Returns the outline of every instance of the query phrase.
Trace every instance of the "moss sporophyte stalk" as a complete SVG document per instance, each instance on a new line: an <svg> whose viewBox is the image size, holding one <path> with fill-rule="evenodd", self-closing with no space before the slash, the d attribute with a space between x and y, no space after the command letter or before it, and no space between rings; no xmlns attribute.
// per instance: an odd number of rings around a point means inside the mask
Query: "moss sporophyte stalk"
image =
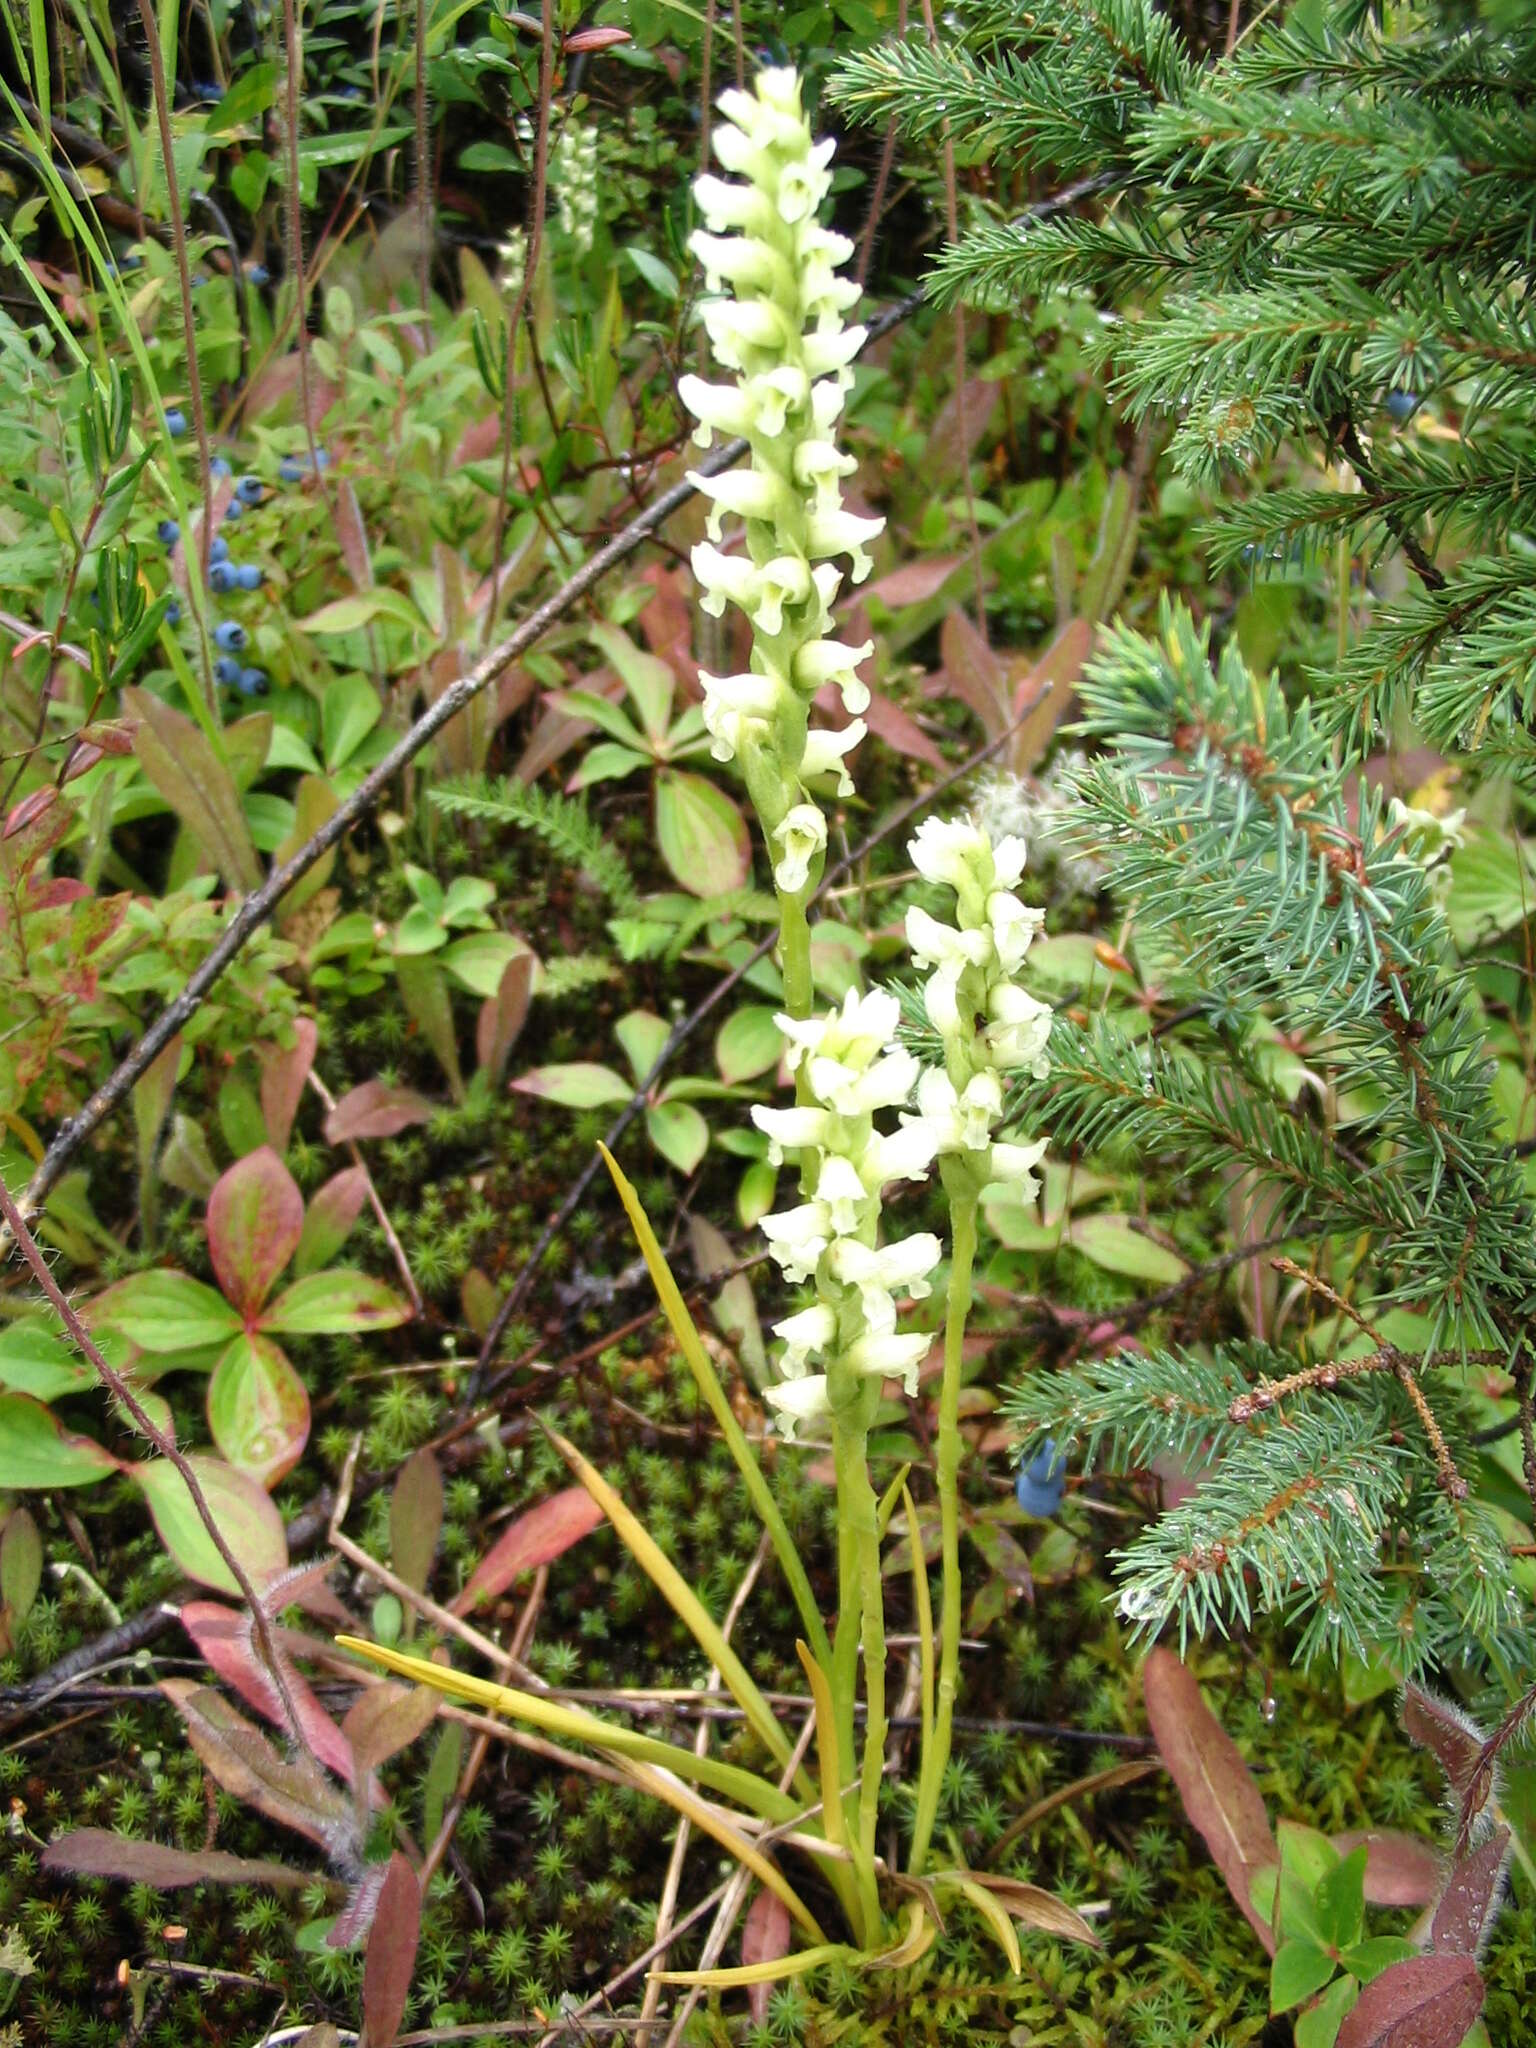
<svg viewBox="0 0 1536 2048"><path fill-rule="evenodd" d="M1051 1013L1016 981L1043 917L1016 896L1025 843L968 821L926 820L907 848L941 915L914 906L905 931L944 1064L928 1068L900 1039L900 1002L888 991L850 989L836 1008L815 1010L807 907L823 865L828 832L815 788L829 776L851 793L845 758L863 736L868 693L856 670L872 650L834 637L839 555L863 578L879 522L846 511L839 484L855 465L834 440L863 332L843 322L858 288L837 274L852 246L816 220L830 186L831 143L813 140L793 71L767 70L751 91L725 94L715 152L734 179L700 176L695 187L705 226L693 239L711 285L732 287L702 307L717 363L735 382L680 381L705 443L715 430L749 439L749 467L697 482L712 500L709 538L692 555L705 610L737 604L753 628L748 669L704 678L706 723L717 758L739 765L768 843L777 891L785 1004L777 1019L796 1086L794 1106L752 1110L775 1164L798 1168L798 1199L760 1225L784 1280L810 1294L773 1326L782 1348L765 1398L781 1437L830 1436L837 1488L838 1608L829 1634L774 1494L710 1364L634 1190L612 1169L673 1330L745 1480L796 1602L815 1713L820 1789L790 1762L788 1786L651 1742L645 1753L689 1785L703 1782L774 1823L797 1813L848 1921L855 1947L822 1946L814 1918L780 1873L731 1835L730 1849L782 1898L813 1945L770 1969L786 1976L821 1954L898 1962L919 1955L935 1930L919 1904L904 1939L888 1950L876 1829L887 1739L883 1537L898 1505L913 1541L917 1514L905 1482L882 1505L869 1472L869 1435L888 1384L915 1398L931 1335L900 1328L903 1302L929 1296L946 1247L927 1229L881 1241L885 1190L938 1173L952 1225L934 1475L941 1535L942 1605L936 1644L925 1576L913 1581L922 1648L922 1735L907 1874L925 1873L952 1734L960 1645L959 1501L961 1364L981 1196L991 1186L1030 1202L1044 1145L1005 1135L1005 1091L1013 1074L1044 1075ZM792 1754L789 1735L642 1523L571 1446L561 1445L578 1476L717 1667L780 1769ZM485 1686L509 1712L631 1758L641 1737L520 1694ZM1017 1940L983 1873L938 1869L928 1875L939 1897L963 1896L1017 1968ZM828 681L836 683L850 721L835 731L811 728L811 705ZM656 1771L647 1785L696 1817L690 1794ZM412 1662L422 1681L468 1692L477 1682ZM742 522L730 548L721 545L726 515Z"/></svg>

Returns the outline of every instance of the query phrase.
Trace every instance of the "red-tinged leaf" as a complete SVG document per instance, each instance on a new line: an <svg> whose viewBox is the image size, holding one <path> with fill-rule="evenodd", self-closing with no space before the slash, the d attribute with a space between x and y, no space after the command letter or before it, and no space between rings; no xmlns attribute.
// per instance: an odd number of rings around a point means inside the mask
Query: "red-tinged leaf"
<svg viewBox="0 0 1536 2048"><path fill-rule="evenodd" d="M364 1961L362 1995L364 2024L362 2048L391 2048L403 2016L414 1969L420 1929L421 1900L417 1876L403 1854L397 1851L390 1859L378 1900Z"/></svg>
<svg viewBox="0 0 1536 2048"><path fill-rule="evenodd" d="M285 1152L306 1081L313 1065L318 1043L317 1025L311 1017L300 1017L294 1021L294 1044L288 1048L273 1048L265 1059L260 1088L263 1115L270 1144L279 1155Z"/></svg>
<svg viewBox="0 0 1536 2048"><path fill-rule="evenodd" d="M965 559L959 555L919 558L883 576L860 591L861 601L876 599L890 611L926 602L938 594Z"/></svg>
<svg viewBox="0 0 1536 2048"><path fill-rule="evenodd" d="M741 1937L741 1962L746 1966L777 1960L788 1953L792 1934L792 1922L787 1907L774 1893L760 1889L755 1893L744 1918ZM754 2023L760 2026L765 2021L773 1986L767 1982L750 1985L748 1992L749 2009Z"/></svg>
<svg viewBox="0 0 1536 2048"><path fill-rule="evenodd" d="M1458 1800L1464 1800L1476 1780L1485 1738L1463 1709L1411 1683L1406 1689L1402 1713L1402 1726L1411 1739L1434 1754Z"/></svg>
<svg viewBox="0 0 1536 2048"><path fill-rule="evenodd" d="M1437 1953L1476 1957L1497 1906L1505 1863L1511 1846L1511 1832L1507 1826L1499 1826L1478 1848L1455 1862L1433 1916L1429 1946Z"/></svg>
<svg viewBox="0 0 1536 2048"><path fill-rule="evenodd" d="M1368 1905L1422 1907L1438 1894L1444 1875L1444 1865L1433 1844L1418 1836L1390 1830L1346 1831L1330 1838L1342 1858L1364 1843L1368 1852L1363 1892Z"/></svg>
<svg viewBox="0 0 1536 2048"><path fill-rule="evenodd" d="M294 1260L295 1275L300 1279L327 1265L343 1247L368 1200L369 1183L367 1169L360 1164L332 1176L311 1199L306 1210L304 1226Z"/></svg>
<svg viewBox="0 0 1536 2048"><path fill-rule="evenodd" d="M357 1775L374 1770L418 1739L433 1722L442 1698L430 1688L387 1682L367 1688L348 1711L342 1729L352 1749Z"/></svg>
<svg viewBox="0 0 1536 2048"><path fill-rule="evenodd" d="M176 1269L151 1268L116 1282L83 1306L82 1318L91 1331L115 1331L132 1344L159 1356L197 1350L228 1341L240 1328L240 1316L216 1290Z"/></svg>
<svg viewBox="0 0 1536 2048"><path fill-rule="evenodd" d="M940 630L940 650L944 666L934 685L940 692L946 688L975 713L989 739L998 739L1011 719L1007 672L965 612L957 607L946 614Z"/></svg>
<svg viewBox="0 0 1536 2048"><path fill-rule="evenodd" d="M123 704L136 721L135 751L146 778L190 832L233 890L250 893L260 885L262 872L238 790L227 762L195 722L146 690L131 689L123 692Z"/></svg>
<svg viewBox="0 0 1536 2048"><path fill-rule="evenodd" d="M452 467L461 468L471 463L482 461L491 455L499 445L501 432L501 414L498 409L467 425L462 433L451 458Z"/></svg>
<svg viewBox="0 0 1536 2048"><path fill-rule="evenodd" d="M942 754L936 745L911 717L881 691L871 691L869 704L862 714L871 732L896 752L938 768L945 766Z"/></svg>
<svg viewBox="0 0 1536 2048"><path fill-rule="evenodd" d="M260 1485L221 1461L196 1453L187 1458L217 1529L258 1592L287 1565L287 1540L280 1514ZM234 1596L241 1590L207 1531L179 1472L166 1460L127 1467L127 1474L143 1491L160 1538L180 1569L196 1582Z"/></svg>
<svg viewBox="0 0 1536 2048"><path fill-rule="evenodd" d="M497 1597L521 1574L552 1562L603 1521L602 1511L582 1486L567 1488L519 1516L505 1531L478 1566L452 1605L457 1614L469 1613L481 1600Z"/></svg>
<svg viewBox="0 0 1536 2048"><path fill-rule="evenodd" d="M221 1355L210 1378L205 1406L212 1435L221 1455L237 1470L250 1476L269 1491L300 1460L310 1431L310 1402L306 1386L279 1345L263 1335L242 1332Z"/></svg>
<svg viewBox="0 0 1536 2048"><path fill-rule="evenodd" d="M1336 2048L1457 2048L1482 2009L1485 1988L1474 1963L1466 1956L1427 1955L1396 1963L1367 1985L1337 2034Z"/></svg>
<svg viewBox="0 0 1536 2048"><path fill-rule="evenodd" d="M616 27L595 27L576 31L565 38L563 47L566 54L597 53L632 42L631 31Z"/></svg>
<svg viewBox="0 0 1536 2048"><path fill-rule="evenodd" d="M531 952L513 956L504 969L495 995L485 1002L479 1014L476 1036L477 1060L495 1087L499 1087L504 1077L510 1056L526 1020L531 996L534 957Z"/></svg>
<svg viewBox="0 0 1536 2048"><path fill-rule="evenodd" d="M349 1892L345 1902L326 1935L326 1947L342 1951L358 1946L366 1939L372 1927L388 1866L377 1863L365 1866L361 1876Z"/></svg>
<svg viewBox="0 0 1536 2048"><path fill-rule="evenodd" d="M178 1617L209 1667L270 1724L289 1733L287 1718L273 1680L256 1651L249 1614L214 1601L197 1600L184 1603ZM285 1656L285 1678L300 1724L300 1734L310 1752L347 1783L353 1776L353 1760L350 1744L313 1692L305 1678Z"/></svg>
<svg viewBox="0 0 1536 2048"><path fill-rule="evenodd" d="M412 1126L426 1122L435 1112L436 1105L427 1098L410 1089L372 1081L357 1086L340 1099L325 1121L324 1133L328 1143L339 1144L351 1140L391 1137Z"/></svg>
<svg viewBox="0 0 1536 2048"><path fill-rule="evenodd" d="M334 523L338 543L352 581L359 591L371 590L373 583L371 556L364 522L355 492L348 478L337 479L334 496Z"/></svg>
<svg viewBox="0 0 1536 2048"><path fill-rule="evenodd" d="M1094 627L1082 618L1071 619L1035 664L1027 668L1014 689L1013 714L1021 720L1008 752L1013 772L1023 774L1033 768L1043 756L1054 733L1072 706L1075 685L1094 644Z"/></svg>
<svg viewBox="0 0 1536 2048"><path fill-rule="evenodd" d="M986 1889L1021 1924L1059 1939L1073 1940L1094 1947L1102 1946L1100 1938L1091 1925L1074 1907L1047 1890L1027 1881L979 1872L970 1872L971 1880Z"/></svg>
<svg viewBox="0 0 1536 2048"><path fill-rule="evenodd" d="M444 1497L441 1470L431 1449L425 1446L417 1450L402 1467L392 1492L390 1506L391 1555L396 1575L415 1591L425 1592L443 1520Z"/></svg>
<svg viewBox="0 0 1536 2048"><path fill-rule="evenodd" d="M1174 1652L1155 1646L1144 1661L1143 1684L1149 1720L1160 1754L1175 1782L1187 1816L1201 1834L1232 1895L1271 1956L1276 1952L1273 1931L1252 1903L1250 1888L1254 1873L1278 1861L1278 1850L1260 1791L1240 1752L1207 1706L1194 1677Z"/></svg>
<svg viewBox="0 0 1536 2048"><path fill-rule="evenodd" d="M8 840L14 838L43 815L57 799L57 792L51 784L45 784L15 804L5 818L2 836Z"/></svg>
<svg viewBox="0 0 1536 2048"><path fill-rule="evenodd" d="M313 1883L313 1873L270 1861L251 1859L216 1850L188 1851L162 1844L117 1836L103 1829L85 1828L54 1838L42 1851L41 1866L49 1872L92 1878L114 1878L163 1890L204 1883L251 1884L299 1888Z"/></svg>
<svg viewBox="0 0 1536 2048"><path fill-rule="evenodd" d="M306 1836L333 1855L352 1849L356 1832L351 1803L306 1759L284 1760L263 1734L215 1691L183 1679L165 1679L158 1687L182 1717L190 1744L216 1782L235 1799L277 1823Z"/></svg>
<svg viewBox="0 0 1536 2048"><path fill-rule="evenodd" d="M272 1147L266 1145L237 1162L220 1177L208 1204L207 1226L210 1257L224 1295L245 1318L256 1316L278 1277L297 1249L303 1228L304 1208L302 1194Z"/></svg>
<svg viewBox="0 0 1536 2048"><path fill-rule="evenodd" d="M330 1269L295 1280L271 1305L263 1319L263 1328L285 1334L298 1335L350 1334L396 1327L410 1319L411 1307L383 1282L350 1269Z"/></svg>
<svg viewBox="0 0 1536 2048"><path fill-rule="evenodd" d="M922 474L934 486L960 474L987 432L1001 392L997 382L980 378L970 378L948 396L934 418L922 459Z"/></svg>

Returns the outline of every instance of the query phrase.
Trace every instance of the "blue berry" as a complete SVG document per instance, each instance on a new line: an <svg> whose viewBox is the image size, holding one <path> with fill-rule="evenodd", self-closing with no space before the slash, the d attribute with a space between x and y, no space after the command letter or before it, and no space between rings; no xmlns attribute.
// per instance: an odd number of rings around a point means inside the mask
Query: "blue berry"
<svg viewBox="0 0 1536 2048"><path fill-rule="evenodd" d="M195 291L204 287L209 280L207 274L200 273L193 276L191 280L191 289Z"/></svg>
<svg viewBox="0 0 1536 2048"><path fill-rule="evenodd" d="M167 605L164 617L164 622L171 627L178 625L181 618L181 608L179 602L173 600Z"/></svg>
<svg viewBox="0 0 1536 2048"><path fill-rule="evenodd" d="M291 484L301 481L304 474L304 467L296 457L286 456L280 459L278 466L279 479L284 483Z"/></svg>
<svg viewBox="0 0 1536 2048"><path fill-rule="evenodd" d="M246 265L245 274L248 283L252 286L258 288L266 286L270 281L270 273L266 266L259 263Z"/></svg>
<svg viewBox="0 0 1536 2048"><path fill-rule="evenodd" d="M165 415L166 430L172 438L181 438L186 434L188 425L186 415L180 408L173 407L167 409Z"/></svg>
<svg viewBox="0 0 1536 2048"><path fill-rule="evenodd" d="M266 694L271 684L266 671L259 667L254 666L241 669L238 687L244 696L258 696Z"/></svg>
<svg viewBox="0 0 1536 2048"><path fill-rule="evenodd" d="M238 688L243 671L238 661L226 656L218 659L215 663L215 677L219 683L228 687Z"/></svg>
<svg viewBox="0 0 1536 2048"><path fill-rule="evenodd" d="M1047 1437L1033 1460L1019 1469L1016 1485L1016 1495L1019 1505L1025 1513L1040 1519L1049 1519L1059 1511L1065 1490L1065 1460L1058 1451L1055 1440Z"/></svg>
<svg viewBox="0 0 1536 2048"><path fill-rule="evenodd" d="M235 484L235 495L247 505L255 505L261 503L264 487L260 479L252 475L243 475Z"/></svg>
<svg viewBox="0 0 1536 2048"><path fill-rule="evenodd" d="M229 554L229 543L223 536L216 536L211 539L209 546L208 555L210 563L219 563L227 561Z"/></svg>
<svg viewBox="0 0 1536 2048"><path fill-rule="evenodd" d="M210 479L221 480L231 475L231 467L227 459L221 455L215 455L210 458L209 467Z"/></svg>
<svg viewBox="0 0 1536 2048"><path fill-rule="evenodd" d="M1385 408L1389 416L1397 423L1405 423L1417 409L1420 402L1417 394L1408 391L1394 390L1386 397Z"/></svg>
<svg viewBox="0 0 1536 2048"><path fill-rule="evenodd" d="M210 563L208 578L210 588L215 594L226 595L239 587L239 571L236 566L226 560Z"/></svg>
<svg viewBox="0 0 1536 2048"><path fill-rule="evenodd" d="M159 522L157 528L157 538L168 547L174 546L180 538L180 529L177 521L167 517Z"/></svg>
<svg viewBox="0 0 1536 2048"><path fill-rule="evenodd" d="M226 521L237 520L243 517L246 508L244 503L239 497L232 497L222 516Z"/></svg>
<svg viewBox="0 0 1536 2048"><path fill-rule="evenodd" d="M223 621L215 628L214 639L218 647L226 653L239 653L247 646L248 636L244 627L235 621Z"/></svg>
<svg viewBox="0 0 1536 2048"><path fill-rule="evenodd" d="M217 103L225 97L225 86L213 81L193 81L192 92L198 99Z"/></svg>
<svg viewBox="0 0 1536 2048"><path fill-rule="evenodd" d="M237 587L244 591L254 591L260 588L264 579L264 572L258 564L244 564L234 569Z"/></svg>

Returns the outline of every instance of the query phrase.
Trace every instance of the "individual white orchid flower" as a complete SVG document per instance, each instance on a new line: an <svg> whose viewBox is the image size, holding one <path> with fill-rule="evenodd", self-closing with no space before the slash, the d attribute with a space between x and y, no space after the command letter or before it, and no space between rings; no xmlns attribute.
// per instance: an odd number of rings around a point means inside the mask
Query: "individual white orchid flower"
<svg viewBox="0 0 1536 2048"><path fill-rule="evenodd" d="M787 1378L765 1389L765 1399L774 1411L780 1433L786 1442L796 1442L796 1432L801 1425L823 1421L830 1413L826 1374L815 1374Z"/></svg>
<svg viewBox="0 0 1536 2048"><path fill-rule="evenodd" d="M801 767L801 776L807 778L834 772L837 777L837 794L850 796L855 788L846 765L845 756L855 749L866 735L867 727L862 719L856 718L839 731L820 729L808 732Z"/></svg>
<svg viewBox="0 0 1536 2048"><path fill-rule="evenodd" d="M802 802L791 807L771 836L777 852L774 869L775 882L785 895L798 895L809 883L811 862L824 850L827 840L826 822L819 809L812 802Z"/></svg>

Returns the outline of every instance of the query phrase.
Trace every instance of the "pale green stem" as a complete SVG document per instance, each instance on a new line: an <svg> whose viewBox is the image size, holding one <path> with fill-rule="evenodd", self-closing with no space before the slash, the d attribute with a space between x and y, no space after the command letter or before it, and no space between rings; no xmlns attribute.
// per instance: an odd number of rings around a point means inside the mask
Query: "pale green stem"
<svg viewBox="0 0 1536 2048"><path fill-rule="evenodd" d="M791 1017L802 1019L810 1016L814 1004L809 926L806 914L807 891L792 896L778 890L777 897L780 915L780 948L785 1010Z"/></svg>
<svg viewBox="0 0 1536 2048"><path fill-rule="evenodd" d="M952 1198L952 1262L947 1304L936 1457L941 1536L942 1592L939 1674L933 1738L922 1756L909 1873L920 1876L929 1850L943 1778L950 1753L958 1679L961 1620L958 1478L962 1447L959 1418L964 1333L972 1296L972 1272L977 1240L977 1197L974 1192Z"/></svg>
<svg viewBox="0 0 1536 2048"><path fill-rule="evenodd" d="M884 1737L884 1639L876 1523L877 1505L867 1470L867 1431L861 1414L848 1421L833 1413L833 1439L838 1509L839 1607L833 1653L832 1691L842 1756L855 1757L854 1720L861 1621L865 1644L867 1711L864 1758L857 1815L844 1813L859 1896L862 1941L867 1948L877 1942L881 1922L873 1858L874 1839L873 1812L866 1818L870 1755L876 1759L873 1791L877 1792ZM879 1673L871 1657L878 1648Z"/></svg>

